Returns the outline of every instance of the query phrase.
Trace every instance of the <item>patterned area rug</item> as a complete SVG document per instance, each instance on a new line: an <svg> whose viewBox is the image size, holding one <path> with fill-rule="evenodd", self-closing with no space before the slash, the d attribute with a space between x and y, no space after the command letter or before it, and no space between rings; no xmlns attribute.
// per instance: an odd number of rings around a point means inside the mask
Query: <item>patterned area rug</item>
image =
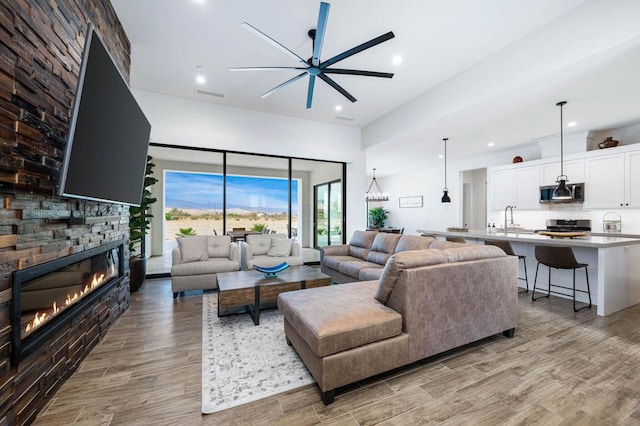
<svg viewBox="0 0 640 426"><path fill-rule="evenodd" d="M293 348L286 344L282 315L276 310L268 310L260 313L260 326L255 326L248 314L235 315L217 318L217 293L204 293L203 298L202 373L202 413L212 413L260 399L306 385L315 382Z"/></svg>

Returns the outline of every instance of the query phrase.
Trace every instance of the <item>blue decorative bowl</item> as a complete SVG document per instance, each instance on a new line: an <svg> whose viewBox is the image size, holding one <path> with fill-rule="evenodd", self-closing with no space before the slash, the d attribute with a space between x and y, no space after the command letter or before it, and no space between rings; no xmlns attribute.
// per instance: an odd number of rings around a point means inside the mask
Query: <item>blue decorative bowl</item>
<svg viewBox="0 0 640 426"><path fill-rule="evenodd" d="M255 265L254 264L254 269L262 273L264 273L266 278L276 278L278 273L283 271L290 267L290 265L286 262L284 262L280 264L272 267L262 267Z"/></svg>

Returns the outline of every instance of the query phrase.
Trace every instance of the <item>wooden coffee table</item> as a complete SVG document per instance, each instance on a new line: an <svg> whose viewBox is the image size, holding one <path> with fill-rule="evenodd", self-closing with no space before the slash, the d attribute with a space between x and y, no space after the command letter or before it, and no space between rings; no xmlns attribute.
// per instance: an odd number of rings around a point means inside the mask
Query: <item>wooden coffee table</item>
<svg viewBox="0 0 640 426"><path fill-rule="evenodd" d="M306 266L295 266L280 272L276 278L265 278L264 274L254 270L227 272L217 274L219 292L218 297L218 316L229 315L222 312L231 308L245 307L247 311L251 316L255 325L259 325L261 309L265 309L265 304L276 302L278 294L283 292L331 285L331 278L317 269Z"/></svg>

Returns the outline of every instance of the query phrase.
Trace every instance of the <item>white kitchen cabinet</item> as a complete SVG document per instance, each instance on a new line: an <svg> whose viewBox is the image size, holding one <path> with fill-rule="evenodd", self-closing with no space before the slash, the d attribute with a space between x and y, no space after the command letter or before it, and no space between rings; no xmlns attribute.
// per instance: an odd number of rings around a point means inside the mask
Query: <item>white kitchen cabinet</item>
<svg viewBox="0 0 640 426"><path fill-rule="evenodd" d="M522 210L540 209L539 199L540 171L540 166L532 166L528 167L515 167L490 171L490 178L491 210L504 210L506 206L510 205Z"/></svg>
<svg viewBox="0 0 640 426"><path fill-rule="evenodd" d="M625 154L625 207L631 207L636 208L640 207L640 152L629 152Z"/></svg>
<svg viewBox="0 0 640 426"><path fill-rule="evenodd" d="M625 153L599 156L585 159L585 197L584 208L618 208L622 207L626 204L625 197Z"/></svg>
<svg viewBox="0 0 640 426"><path fill-rule="evenodd" d="M585 159L577 159L575 160L565 161L563 167L564 173L569 179L568 184L580 183L585 183ZM542 178L541 185L553 185L557 183L557 178L561 173L560 161L541 165L541 172Z"/></svg>
<svg viewBox="0 0 640 426"><path fill-rule="evenodd" d="M510 167L509 169L490 171L490 178L491 210L504 210L507 205L515 205L515 192L514 171Z"/></svg>
<svg viewBox="0 0 640 426"><path fill-rule="evenodd" d="M540 205L539 201L540 195L539 189L540 183L540 166L532 166L514 169L515 189L515 207L521 210L531 210L540 209Z"/></svg>

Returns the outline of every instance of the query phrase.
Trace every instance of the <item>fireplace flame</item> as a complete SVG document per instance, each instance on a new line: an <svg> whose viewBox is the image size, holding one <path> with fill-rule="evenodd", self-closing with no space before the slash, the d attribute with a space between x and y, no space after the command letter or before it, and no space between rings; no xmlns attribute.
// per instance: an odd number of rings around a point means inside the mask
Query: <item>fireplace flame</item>
<svg viewBox="0 0 640 426"><path fill-rule="evenodd" d="M73 304L82 297L95 289L112 277L116 275L115 264L112 263L108 268L107 273L95 273L89 283L78 293L67 294L64 302L64 306L59 307L56 300L53 302L51 310L35 313L32 320L26 325L25 332L30 333L43 324L52 318L67 307Z"/></svg>

